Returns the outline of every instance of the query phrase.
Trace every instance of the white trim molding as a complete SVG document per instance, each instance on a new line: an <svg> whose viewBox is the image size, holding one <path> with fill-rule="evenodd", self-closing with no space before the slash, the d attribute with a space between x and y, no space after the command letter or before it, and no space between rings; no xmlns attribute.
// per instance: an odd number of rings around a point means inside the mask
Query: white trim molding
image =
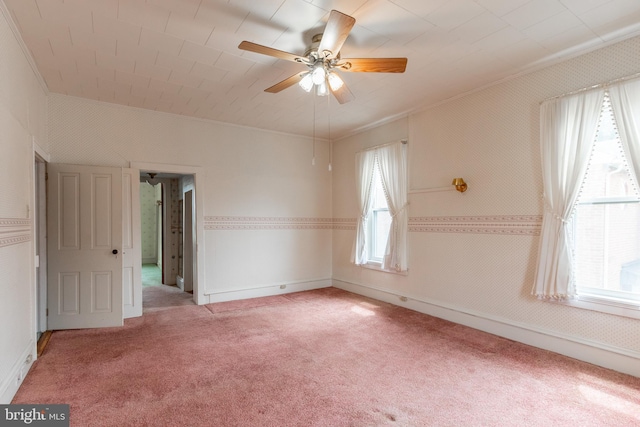
<svg viewBox="0 0 640 427"><path fill-rule="evenodd" d="M443 319L535 347L627 374L640 377L640 353L589 340L581 339L574 336L530 326L487 314L448 305L440 302L414 298L386 290L342 280L333 279L332 283L334 287Z"/></svg>
<svg viewBox="0 0 640 427"><path fill-rule="evenodd" d="M44 79L41 75L35 61L20 32L17 25L14 21L10 11L9 10L4 1L0 1L0 11L8 24L22 52L32 71L35 78L45 95L49 95L50 93L47 85Z"/></svg>
<svg viewBox="0 0 640 427"><path fill-rule="evenodd" d="M307 281L287 282L272 284L259 285L255 287L242 289L233 289L207 292L209 303L222 302L245 299L272 296L317 289L324 288L332 286L332 280L328 278L324 279L312 279Z"/></svg>
<svg viewBox="0 0 640 427"><path fill-rule="evenodd" d="M11 218L0 218L0 247L4 247L29 242L32 240L32 223L31 219Z"/></svg>
<svg viewBox="0 0 640 427"><path fill-rule="evenodd" d="M18 358L8 372L7 375L0 384L0 404L10 404L12 400L37 357L36 344L34 340L30 340L28 344L24 349Z"/></svg>

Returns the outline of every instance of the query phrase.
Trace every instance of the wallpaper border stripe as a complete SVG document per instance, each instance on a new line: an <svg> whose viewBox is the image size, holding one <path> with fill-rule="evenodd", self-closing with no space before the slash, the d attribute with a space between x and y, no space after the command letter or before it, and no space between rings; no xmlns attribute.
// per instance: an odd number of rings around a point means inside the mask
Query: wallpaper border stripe
<svg viewBox="0 0 640 427"><path fill-rule="evenodd" d="M204 226L205 230L267 230L290 229L333 229L333 219L329 218L282 217L242 217L220 216L205 216Z"/></svg>
<svg viewBox="0 0 640 427"><path fill-rule="evenodd" d="M31 241L32 237L32 224L30 219L12 218L0 218L0 247L6 247Z"/></svg>
<svg viewBox="0 0 640 427"><path fill-rule="evenodd" d="M512 216L453 216L431 217L418 217L409 219L409 232L460 233L483 234L518 235L539 235L542 222L542 216L534 215Z"/></svg>
<svg viewBox="0 0 640 427"><path fill-rule="evenodd" d="M507 235L539 235L543 216L537 215L506 215L494 216L449 216L415 217L409 219L409 232L451 233L492 234ZM356 230L356 218L318 218L296 217L264 217L206 216L205 221L205 230L256 230L311 229Z"/></svg>

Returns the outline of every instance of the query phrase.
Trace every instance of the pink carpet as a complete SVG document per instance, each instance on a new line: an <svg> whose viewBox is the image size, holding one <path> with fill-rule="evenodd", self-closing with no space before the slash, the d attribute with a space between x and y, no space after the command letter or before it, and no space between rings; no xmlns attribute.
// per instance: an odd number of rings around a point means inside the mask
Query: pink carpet
<svg viewBox="0 0 640 427"><path fill-rule="evenodd" d="M261 299L197 306L174 289L166 289L165 298L154 288L146 289L144 317L127 320L122 328L54 332L44 355L35 363L13 403L70 403L72 426L617 426L640 426L640 378L624 375L415 312L332 288ZM157 294L146 294L151 289Z"/></svg>

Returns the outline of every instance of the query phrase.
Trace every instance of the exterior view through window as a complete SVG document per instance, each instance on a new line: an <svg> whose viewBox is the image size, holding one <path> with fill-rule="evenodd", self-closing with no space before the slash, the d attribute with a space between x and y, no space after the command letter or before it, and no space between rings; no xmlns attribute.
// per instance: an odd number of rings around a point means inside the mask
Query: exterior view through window
<svg viewBox="0 0 640 427"><path fill-rule="evenodd" d="M378 163L376 162L373 175L372 196L372 207L367 223L367 241L369 245L368 251L369 255L369 260L376 263L382 263L385 254L391 221L391 216L389 211L379 170Z"/></svg>
<svg viewBox="0 0 640 427"><path fill-rule="evenodd" d="M574 215L574 227L575 273L577 293L581 299L592 299L603 302L637 305L640 299L640 200L629 172L628 162L620 141L608 97L605 98L595 142L589 165Z"/></svg>

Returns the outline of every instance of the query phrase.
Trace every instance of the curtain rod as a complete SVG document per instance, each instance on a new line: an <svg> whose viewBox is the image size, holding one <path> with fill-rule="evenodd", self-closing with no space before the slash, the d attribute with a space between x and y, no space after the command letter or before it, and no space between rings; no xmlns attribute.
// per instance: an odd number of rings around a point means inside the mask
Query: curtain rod
<svg viewBox="0 0 640 427"><path fill-rule="evenodd" d="M403 144L403 145L407 145L408 144L408 140L406 139L402 139L398 141L394 141L378 145L360 150L358 153L360 152L364 152L388 146L395 144L399 142Z"/></svg>
<svg viewBox="0 0 640 427"><path fill-rule="evenodd" d="M540 102L540 104L563 97L572 95L591 90L608 87L613 84L635 79L640 77L640 73L636 73L631 75L615 79L602 83L568 92L555 96L546 99Z"/></svg>

